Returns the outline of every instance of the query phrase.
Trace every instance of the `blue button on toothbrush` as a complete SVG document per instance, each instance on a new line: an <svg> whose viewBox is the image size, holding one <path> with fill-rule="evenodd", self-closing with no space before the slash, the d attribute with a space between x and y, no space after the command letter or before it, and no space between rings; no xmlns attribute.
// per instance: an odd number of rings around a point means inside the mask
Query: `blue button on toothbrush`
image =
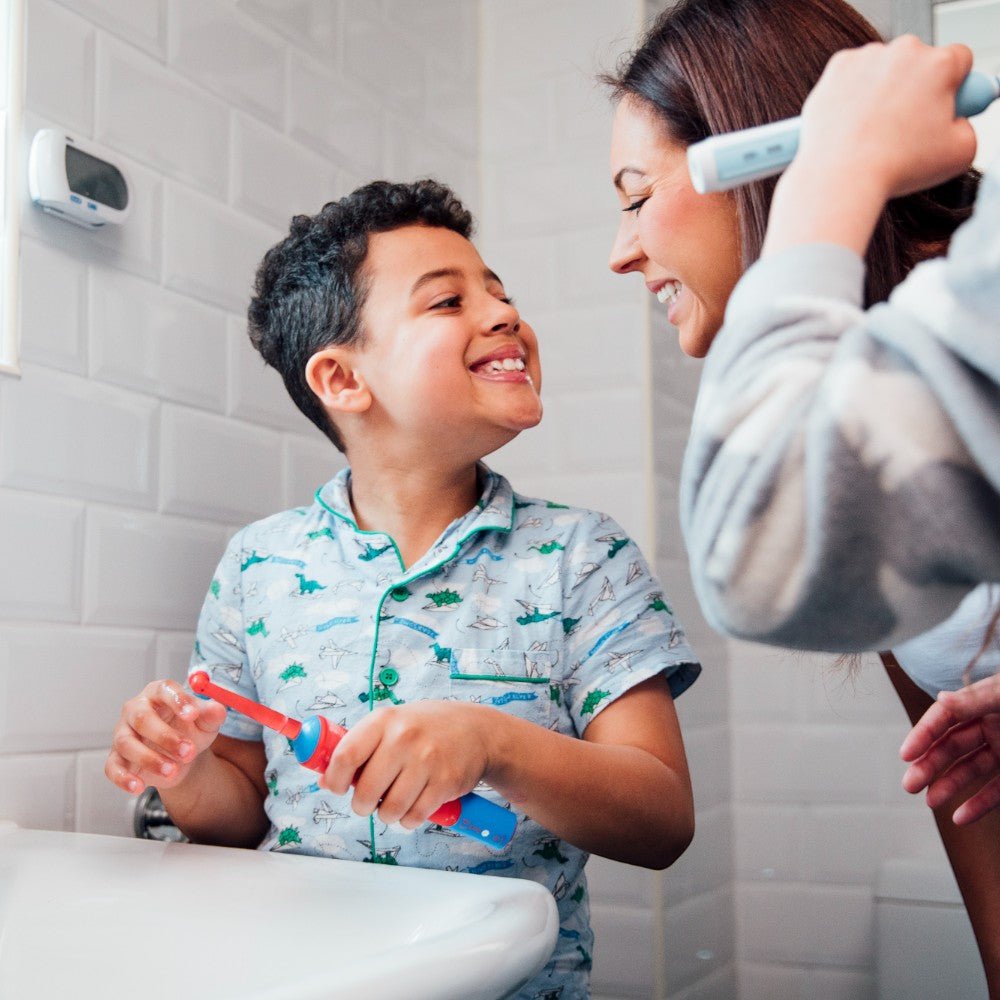
<svg viewBox="0 0 1000 1000"><path fill-rule="evenodd" d="M780 173L790 164L798 149L801 118L796 117L744 130L710 137L689 146L687 151L690 176L695 190L700 194L726 190ZM1000 96L1000 78L973 70L966 78L956 94L956 115L967 118L979 114Z"/></svg>

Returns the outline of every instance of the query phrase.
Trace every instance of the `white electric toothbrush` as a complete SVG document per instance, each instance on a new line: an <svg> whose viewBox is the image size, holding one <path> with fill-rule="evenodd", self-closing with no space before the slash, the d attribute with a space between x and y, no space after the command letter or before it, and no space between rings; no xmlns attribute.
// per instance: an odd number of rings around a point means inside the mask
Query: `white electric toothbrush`
<svg viewBox="0 0 1000 1000"><path fill-rule="evenodd" d="M729 189L783 172L797 153L801 118L796 117L744 130L710 137L689 146L687 151L689 171L695 190L701 194ZM1000 77L973 71L966 77L956 95L956 114L967 118L979 114L1000 96Z"/></svg>

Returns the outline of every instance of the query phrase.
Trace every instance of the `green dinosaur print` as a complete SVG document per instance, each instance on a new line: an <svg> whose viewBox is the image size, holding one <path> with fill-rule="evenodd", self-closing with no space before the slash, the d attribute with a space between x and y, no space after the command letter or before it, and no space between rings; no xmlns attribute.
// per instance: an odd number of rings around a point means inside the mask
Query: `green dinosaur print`
<svg viewBox="0 0 1000 1000"><path fill-rule="evenodd" d="M550 501L548 501L546 505L548 509L568 509L568 505L558 503Z"/></svg>
<svg viewBox="0 0 1000 1000"><path fill-rule="evenodd" d="M583 967L589 970L592 966L592 956L581 945L577 944L576 948L581 954L583 958Z"/></svg>
<svg viewBox="0 0 1000 1000"><path fill-rule="evenodd" d="M672 615L672 609L663 601L662 597L657 596L650 604L647 610L662 611Z"/></svg>
<svg viewBox="0 0 1000 1000"><path fill-rule="evenodd" d="M334 537L332 531L329 527L325 527L319 530L306 533L309 540L313 540L324 537L328 538L332 540Z"/></svg>
<svg viewBox="0 0 1000 1000"><path fill-rule="evenodd" d="M532 506L532 504L528 502L521 502L515 500L513 505L515 510L525 509L526 508Z"/></svg>
<svg viewBox="0 0 1000 1000"><path fill-rule="evenodd" d="M301 836L297 828L292 825L281 830L278 841L278 846L281 847L291 844L302 844Z"/></svg>
<svg viewBox="0 0 1000 1000"><path fill-rule="evenodd" d="M269 772L266 777L266 784L268 788L273 796L278 796L277 772Z"/></svg>
<svg viewBox="0 0 1000 1000"><path fill-rule="evenodd" d="M403 704L404 700L399 698L393 693L391 689L385 686L376 684L373 688L371 697L373 702L376 703L387 700L391 701L395 705ZM368 692L363 692L359 695L359 699L363 704L368 702L369 698Z"/></svg>
<svg viewBox="0 0 1000 1000"><path fill-rule="evenodd" d="M566 617L562 619L562 624L564 635L570 635L574 630L576 626L581 620L581 618Z"/></svg>
<svg viewBox="0 0 1000 1000"><path fill-rule="evenodd" d="M550 701L557 705L561 705L561 690L558 685L549 685L549 693Z"/></svg>
<svg viewBox="0 0 1000 1000"><path fill-rule="evenodd" d="M262 635L265 637L269 636L264 619L261 617L252 622L253 623L247 627L247 635Z"/></svg>
<svg viewBox="0 0 1000 1000"><path fill-rule="evenodd" d="M452 649L443 647L435 642L432 647L435 657L435 663L449 663L452 656Z"/></svg>
<svg viewBox="0 0 1000 1000"><path fill-rule="evenodd" d="M268 561L270 557L262 557L257 554L256 550L253 550L251 554L245 562L241 563L241 571L246 571L251 566L258 563L263 563Z"/></svg>
<svg viewBox="0 0 1000 1000"><path fill-rule="evenodd" d="M519 616L515 619L517 623L523 626L528 624L540 622L559 616L560 612L556 611L546 614L541 614L536 607L530 614Z"/></svg>
<svg viewBox="0 0 1000 1000"><path fill-rule="evenodd" d="M430 599L436 608L458 604L462 603L462 598L456 591L449 589L445 589L440 591L430 593L423 595Z"/></svg>
<svg viewBox="0 0 1000 1000"><path fill-rule="evenodd" d="M623 538L619 539L616 539L609 544L608 557L612 558L623 548L627 546L629 542L629 538Z"/></svg>
<svg viewBox="0 0 1000 1000"><path fill-rule="evenodd" d="M558 841L554 839L550 839L543 842L540 848L532 852L534 854L547 861L556 860L563 865L568 862L568 858L560 853L558 846Z"/></svg>
<svg viewBox="0 0 1000 1000"><path fill-rule="evenodd" d="M580 903L583 899L585 895L585 889L581 884L575 891L570 898L573 902Z"/></svg>
<svg viewBox="0 0 1000 1000"><path fill-rule="evenodd" d="M279 677L282 682L287 682L295 678L304 678L308 675L301 663L291 663L285 670L280 673Z"/></svg>
<svg viewBox="0 0 1000 1000"><path fill-rule="evenodd" d="M213 579L210 585L210 591L215 598L218 598L221 590L221 585L218 579Z"/></svg>
<svg viewBox="0 0 1000 1000"><path fill-rule="evenodd" d="M326 589L326 585L321 585L318 581L306 579L304 575L300 573L294 573L299 582L299 595L310 594L320 590Z"/></svg>
<svg viewBox="0 0 1000 1000"><path fill-rule="evenodd" d="M610 692L596 689L588 694L581 709L581 714L585 715L592 713L603 699L610 696Z"/></svg>
<svg viewBox="0 0 1000 1000"><path fill-rule="evenodd" d="M550 554L555 551L564 551L566 547L554 540L547 541L540 546L534 545L529 546L529 550L534 549L545 555Z"/></svg>
<svg viewBox="0 0 1000 1000"><path fill-rule="evenodd" d="M370 860L372 863L399 866L394 852L390 850L384 851L377 851ZM367 857L365 860L368 861Z"/></svg>
<svg viewBox="0 0 1000 1000"><path fill-rule="evenodd" d="M358 556L359 560L364 561L371 561L378 557L393 547L391 543L385 545L380 548L375 548L370 542L366 544L366 550Z"/></svg>

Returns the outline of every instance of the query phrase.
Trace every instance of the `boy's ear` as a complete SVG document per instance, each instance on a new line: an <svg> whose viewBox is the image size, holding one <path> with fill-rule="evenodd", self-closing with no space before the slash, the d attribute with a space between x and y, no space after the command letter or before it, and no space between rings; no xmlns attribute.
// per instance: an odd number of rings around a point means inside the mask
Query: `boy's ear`
<svg viewBox="0 0 1000 1000"><path fill-rule="evenodd" d="M360 413L366 411L372 404L372 395L362 375L353 365L350 353L338 348L326 348L314 354L307 363L305 373L307 384L325 408L344 413Z"/></svg>

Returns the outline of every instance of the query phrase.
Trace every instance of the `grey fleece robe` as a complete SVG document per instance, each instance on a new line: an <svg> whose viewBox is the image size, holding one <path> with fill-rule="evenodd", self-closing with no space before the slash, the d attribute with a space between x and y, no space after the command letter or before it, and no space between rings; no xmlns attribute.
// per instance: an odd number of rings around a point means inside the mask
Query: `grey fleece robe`
<svg viewBox="0 0 1000 1000"><path fill-rule="evenodd" d="M1000 580L1000 162L984 178L973 217L955 233L948 256L918 265L885 303L862 311L863 261L844 247L822 244L795 247L756 263L739 282L705 366L681 480L681 518L696 592L708 620L722 632L776 645L834 651L888 648L947 618L974 586Z"/></svg>

